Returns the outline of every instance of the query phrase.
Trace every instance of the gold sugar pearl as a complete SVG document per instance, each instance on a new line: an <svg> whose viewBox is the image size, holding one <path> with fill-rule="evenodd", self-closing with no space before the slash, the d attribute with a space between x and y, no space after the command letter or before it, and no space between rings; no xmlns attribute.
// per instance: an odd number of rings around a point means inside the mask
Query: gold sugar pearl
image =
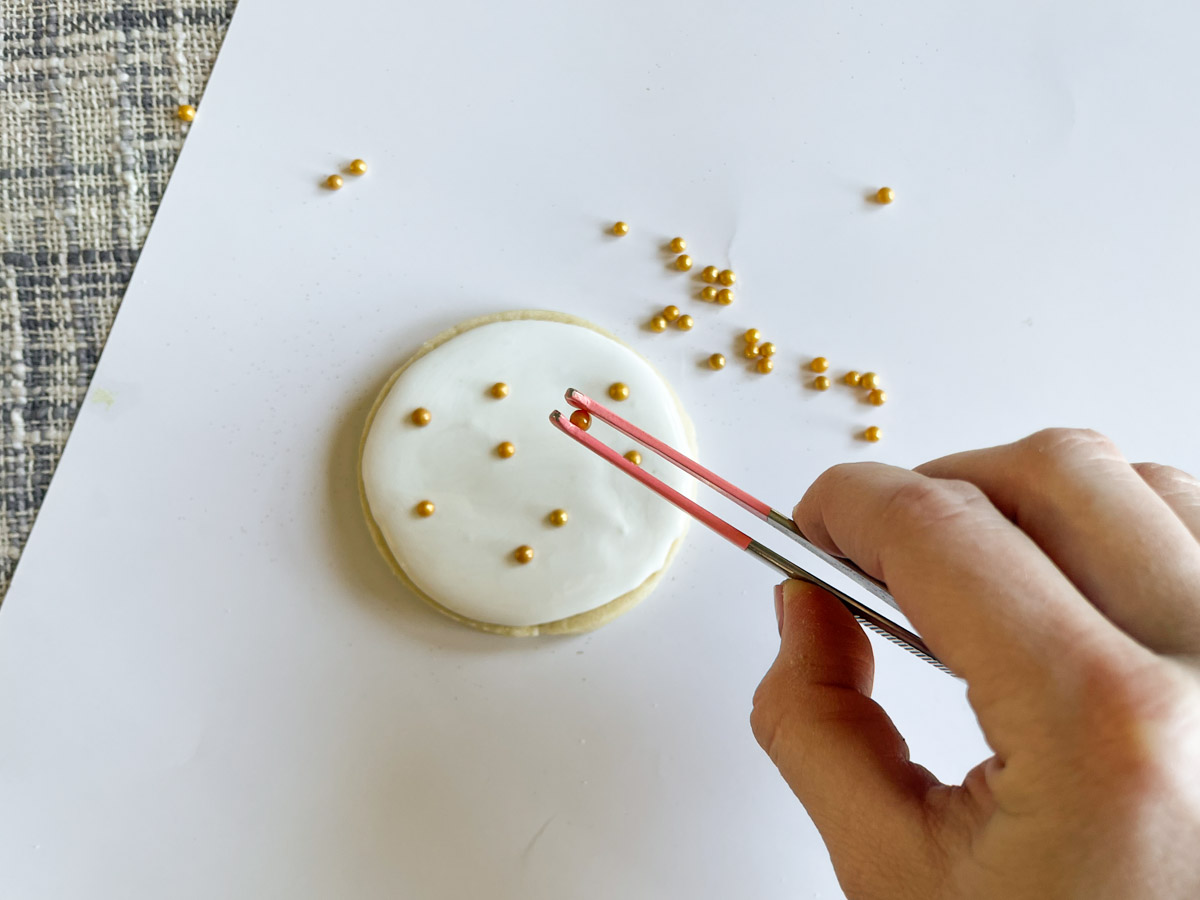
<svg viewBox="0 0 1200 900"><path fill-rule="evenodd" d="M652 331L659 332L665 331L668 326L668 321L663 315L656 315L650 320L649 325Z"/></svg>
<svg viewBox="0 0 1200 900"><path fill-rule="evenodd" d="M692 259L688 254L683 254L678 256L674 263L675 268L681 271L689 271L692 267Z"/></svg>
<svg viewBox="0 0 1200 900"><path fill-rule="evenodd" d="M661 315L669 322L673 322L680 316L681 312L677 306L673 305L669 305L663 309Z"/></svg>
<svg viewBox="0 0 1200 900"><path fill-rule="evenodd" d="M505 383L501 382L497 382L490 388L489 392L493 398L502 399L508 396L510 391L509 386Z"/></svg>
<svg viewBox="0 0 1200 900"><path fill-rule="evenodd" d="M670 251L677 254L681 254L687 249L687 243L683 237L675 237L670 241L668 246Z"/></svg>
<svg viewBox="0 0 1200 900"><path fill-rule="evenodd" d="M418 503L415 507L416 514L421 517L429 517L433 515L436 509L435 504L431 501L425 500Z"/></svg>
<svg viewBox="0 0 1200 900"><path fill-rule="evenodd" d="M726 359L724 355L720 353L713 353L708 359L708 366L714 370L721 370L726 364Z"/></svg>
<svg viewBox="0 0 1200 900"><path fill-rule="evenodd" d="M185 122L190 122L194 121L197 111L195 106L190 104L182 104L178 106L176 113L178 118Z"/></svg>
<svg viewBox="0 0 1200 900"><path fill-rule="evenodd" d="M862 374L859 380L859 385L864 388L869 390L873 390L880 387L880 383L879 376L873 372L867 372Z"/></svg>
<svg viewBox="0 0 1200 900"><path fill-rule="evenodd" d="M860 385L861 377L859 372L852 370L846 373L843 378L844 383L847 385L856 387Z"/></svg>
<svg viewBox="0 0 1200 900"><path fill-rule="evenodd" d="M771 342L764 342L758 347L759 355L763 357L770 357L774 355L776 351L775 345Z"/></svg>
<svg viewBox="0 0 1200 900"><path fill-rule="evenodd" d="M422 427L427 425L431 422L432 416L429 410L422 407L414 410L411 415L411 421L417 426Z"/></svg>
<svg viewBox="0 0 1200 900"><path fill-rule="evenodd" d="M866 428L862 435L864 439L870 442L875 442L879 441L882 435L881 429L877 426L871 426Z"/></svg>
<svg viewBox="0 0 1200 900"><path fill-rule="evenodd" d="M701 276L704 281L710 284L715 283L718 279L719 272L715 266L710 265L704 268L701 273Z"/></svg>
<svg viewBox="0 0 1200 900"><path fill-rule="evenodd" d="M325 186L331 190L338 190L343 186L344 182L342 177L337 174L331 174L325 181Z"/></svg>
<svg viewBox="0 0 1200 900"><path fill-rule="evenodd" d="M829 366L828 360L824 357L816 357L811 361L809 366L810 370L816 373L822 373L828 370Z"/></svg>
<svg viewBox="0 0 1200 900"><path fill-rule="evenodd" d="M506 441L499 444L496 449L496 452L498 456L505 459L510 458L514 455L516 450L515 446L512 442Z"/></svg>
<svg viewBox="0 0 1200 900"><path fill-rule="evenodd" d="M591 422L591 415L586 411L581 409L577 409L570 414L569 422L581 430L586 431L590 428Z"/></svg>
<svg viewBox="0 0 1200 900"><path fill-rule="evenodd" d="M623 401L629 398L630 392L628 386L620 382L611 384L608 390L610 398L616 401Z"/></svg>
<svg viewBox="0 0 1200 900"><path fill-rule="evenodd" d="M534 557L534 551L532 547L528 545L522 545L514 551L513 556L516 561L521 564L526 564L532 561Z"/></svg>
<svg viewBox="0 0 1200 900"><path fill-rule="evenodd" d="M348 166L349 173L358 176L364 175L368 170L367 163L361 159L353 159Z"/></svg>
<svg viewBox="0 0 1200 900"><path fill-rule="evenodd" d="M877 388L870 391L868 395L868 400L872 405L881 406L886 402L887 396L885 391Z"/></svg>
<svg viewBox="0 0 1200 900"><path fill-rule="evenodd" d="M888 187L880 187L875 195L876 202L882 204L889 204L893 202L894 198L894 192L892 188Z"/></svg>
<svg viewBox="0 0 1200 900"><path fill-rule="evenodd" d="M817 390L823 391L828 390L831 385L831 381L827 376L819 375L813 379L812 386Z"/></svg>
<svg viewBox="0 0 1200 900"><path fill-rule="evenodd" d="M744 357L751 359L756 359L760 356L758 343L747 343L744 349Z"/></svg>
<svg viewBox="0 0 1200 900"><path fill-rule="evenodd" d="M700 299L711 302L716 301L718 293L717 289L711 286L704 286L699 293Z"/></svg>
<svg viewBox="0 0 1200 900"><path fill-rule="evenodd" d="M732 286L736 280L736 274L730 269L720 270L717 276L718 281L723 285L727 286Z"/></svg>
<svg viewBox="0 0 1200 900"><path fill-rule="evenodd" d="M642 456L638 450L634 449L629 451L624 454L624 458L634 465L636 466L640 466L642 462Z"/></svg>
<svg viewBox="0 0 1200 900"><path fill-rule="evenodd" d="M744 333L743 337L746 343L757 344L761 339L761 333L759 329L755 328L750 328Z"/></svg>
<svg viewBox="0 0 1200 900"><path fill-rule="evenodd" d="M556 527L561 527L567 524L568 520L568 512L564 509L555 509L548 516L549 522Z"/></svg>
<svg viewBox="0 0 1200 900"><path fill-rule="evenodd" d="M684 314L677 319L675 323L678 328L685 331L691 330L694 324L694 320L692 316Z"/></svg>
<svg viewBox="0 0 1200 900"><path fill-rule="evenodd" d="M611 228L612 235L623 236L629 232L629 225L623 221L616 221Z"/></svg>
<svg viewBox="0 0 1200 900"><path fill-rule="evenodd" d="M757 371L762 374L770 373L773 369L773 360L768 357L763 357L757 360L756 367Z"/></svg>
<svg viewBox="0 0 1200 900"><path fill-rule="evenodd" d="M729 305L733 303L734 299L734 293L728 288L723 288L717 292L717 302L722 305Z"/></svg>

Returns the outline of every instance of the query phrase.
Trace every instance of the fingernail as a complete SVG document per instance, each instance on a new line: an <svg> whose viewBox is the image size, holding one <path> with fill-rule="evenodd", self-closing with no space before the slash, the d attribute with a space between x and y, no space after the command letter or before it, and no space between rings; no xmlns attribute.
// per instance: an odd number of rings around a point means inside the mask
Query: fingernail
<svg viewBox="0 0 1200 900"><path fill-rule="evenodd" d="M784 604L783 585L782 583L775 586L774 591L774 598L779 636L782 637L782 630L784 611Z"/></svg>

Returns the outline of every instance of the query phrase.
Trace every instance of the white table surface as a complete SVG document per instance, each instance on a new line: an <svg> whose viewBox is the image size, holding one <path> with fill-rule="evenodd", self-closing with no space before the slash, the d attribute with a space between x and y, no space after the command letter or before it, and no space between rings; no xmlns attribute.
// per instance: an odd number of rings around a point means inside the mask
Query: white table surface
<svg viewBox="0 0 1200 900"><path fill-rule="evenodd" d="M562 309L615 330L656 363L678 389L697 424L703 457L716 471L786 507L826 465L871 457L904 465L1061 423L1107 430L1131 453L1200 470L1194 395L1200 136L1196 118L1198 6L1176 3L883 3L442 2L434 4L243 0L67 450L0 615L0 893L13 898L407 897L446 898L838 897L818 835L754 742L747 723L751 694L777 647L768 571L696 528L661 588L637 610L591 636L511 641L463 630L406 595L369 543L354 486L356 441L369 402L385 376L428 336L467 316L523 306ZM877 690L922 762L955 780L985 752L959 684L889 647L879 648ZM658 242L682 233L698 262L734 265L739 301L725 309L688 300L686 279L663 268ZM812 354L883 373L892 402L875 410L838 385L825 395L806 389L798 368ZM757 325L781 347L776 374L754 377L732 357L737 333ZM692 333L648 334L638 324L672 301L697 317ZM318 181L356 155L372 172L333 195ZM718 349L732 358L725 372L706 373L697 362ZM897 190L888 209L863 201L881 183ZM877 446L853 439L869 423L887 432ZM618 217L634 227L620 242L602 233Z"/></svg>

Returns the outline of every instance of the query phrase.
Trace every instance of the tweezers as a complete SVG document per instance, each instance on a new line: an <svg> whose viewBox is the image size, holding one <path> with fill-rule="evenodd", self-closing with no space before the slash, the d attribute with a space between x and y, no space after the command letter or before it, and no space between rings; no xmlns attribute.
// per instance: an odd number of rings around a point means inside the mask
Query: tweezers
<svg viewBox="0 0 1200 900"><path fill-rule="evenodd" d="M623 471L739 548L751 554L787 577L818 586L836 597L863 626L942 671L953 674L930 650L923 640L916 634L762 544L688 497L671 487L573 423L557 409L550 414L550 421L564 433ZM770 524L827 564L893 608L900 609L885 585L850 562L833 557L805 539L791 518L772 508L616 414L601 404L575 389L567 389L565 399L568 404L609 425L715 490L747 511Z"/></svg>

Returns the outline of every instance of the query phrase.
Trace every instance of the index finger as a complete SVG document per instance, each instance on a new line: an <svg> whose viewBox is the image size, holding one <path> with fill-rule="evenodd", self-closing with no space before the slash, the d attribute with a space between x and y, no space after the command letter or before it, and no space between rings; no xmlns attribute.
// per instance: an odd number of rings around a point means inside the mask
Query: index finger
<svg viewBox="0 0 1200 900"><path fill-rule="evenodd" d="M980 489L966 482L930 478L911 471L874 463L855 463L833 467L816 480L793 512L797 526L808 539L831 554L850 558L870 574L886 582L899 606L940 659L969 682L974 692L1045 691L1049 669L1065 656L1092 651L1110 652L1114 646L1131 643L1097 611L1029 537L997 511Z"/></svg>

